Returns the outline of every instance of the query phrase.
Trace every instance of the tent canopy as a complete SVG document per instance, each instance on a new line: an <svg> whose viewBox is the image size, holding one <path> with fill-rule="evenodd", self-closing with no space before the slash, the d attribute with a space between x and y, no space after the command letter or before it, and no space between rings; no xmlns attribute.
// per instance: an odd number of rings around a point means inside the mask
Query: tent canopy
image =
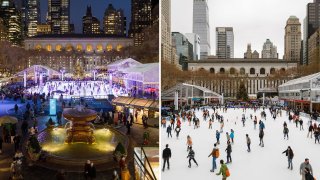
<svg viewBox="0 0 320 180"><path fill-rule="evenodd" d="M34 77L34 73L37 72L43 73L47 73L51 75L60 75L61 73L49 67L41 65L34 65L26 69L15 74L17 76L23 76L25 71L26 72L30 75L31 73Z"/></svg>
<svg viewBox="0 0 320 180"><path fill-rule="evenodd" d="M107 65L107 69L110 70L120 70L134 66L138 65L142 64L141 63L131 58L127 58L127 59L118 60Z"/></svg>

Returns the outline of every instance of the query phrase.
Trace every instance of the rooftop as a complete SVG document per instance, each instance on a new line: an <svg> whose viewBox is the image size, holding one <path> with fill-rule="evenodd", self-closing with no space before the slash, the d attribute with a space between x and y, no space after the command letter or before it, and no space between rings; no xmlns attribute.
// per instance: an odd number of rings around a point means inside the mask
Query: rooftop
<svg viewBox="0 0 320 180"><path fill-rule="evenodd" d="M50 38L129 38L127 37L115 35L99 34L44 34L42 35L38 35L27 39Z"/></svg>

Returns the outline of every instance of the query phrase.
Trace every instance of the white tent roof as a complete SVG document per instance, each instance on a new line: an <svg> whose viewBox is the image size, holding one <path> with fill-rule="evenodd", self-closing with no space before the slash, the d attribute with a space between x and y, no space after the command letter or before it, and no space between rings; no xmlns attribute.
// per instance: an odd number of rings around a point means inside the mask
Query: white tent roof
<svg viewBox="0 0 320 180"><path fill-rule="evenodd" d="M25 70L27 73L28 74L34 74L35 70L38 72L48 72L52 75L60 75L61 73L49 67L41 65L34 65L30 67L25 69L24 70L19 72L14 75L19 76L20 76L24 74Z"/></svg>
<svg viewBox="0 0 320 180"><path fill-rule="evenodd" d="M131 58L127 58L127 59L118 60L107 65L108 68L113 69L120 67L123 68L128 68L133 66L140 65L141 63Z"/></svg>
<svg viewBox="0 0 320 180"><path fill-rule="evenodd" d="M318 77L319 79L320 77L320 72L318 73L312 74L310 75L295 79L289 81L279 86L280 87L282 87L290 85L305 83L309 82L314 79Z"/></svg>
<svg viewBox="0 0 320 180"><path fill-rule="evenodd" d="M127 73L142 73L149 72L151 70L155 70L153 69L159 68L159 63L150 63L146 64L142 64L127 68L127 69L122 70L122 72Z"/></svg>

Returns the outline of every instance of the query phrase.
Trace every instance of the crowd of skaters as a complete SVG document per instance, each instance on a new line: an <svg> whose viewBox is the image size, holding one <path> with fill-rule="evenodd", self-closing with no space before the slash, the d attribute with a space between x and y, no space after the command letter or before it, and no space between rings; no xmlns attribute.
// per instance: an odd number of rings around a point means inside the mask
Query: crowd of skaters
<svg viewBox="0 0 320 180"><path fill-rule="evenodd" d="M218 109L225 113L228 111L228 107L214 106L203 106L205 107L198 106L190 109L179 110L179 113L173 114L168 125L165 118L162 119L162 128L166 128L168 138L172 138L171 131L175 130L177 139L179 138L179 134L181 130L181 126L182 122L186 122L190 127L192 122L195 129L200 127L200 119L195 115L195 111L202 111L203 124L208 120L209 127L207 128L212 129L212 125L215 119L220 123L220 131L216 129L216 142L211 152L208 157L212 156L212 167L209 171L214 172L217 168L216 160L220 157L220 152L218 146L220 143L220 137L223 132L224 124L224 117L218 113ZM286 108L277 108L271 107L267 110L265 107L251 106L255 114L257 110L262 108L260 121L257 116L252 114L248 117L243 114L241 120L243 127L250 117L253 122L255 130L258 123L259 125L259 146L264 147L264 140L263 142L264 135L265 123L267 114L266 111L269 110L271 116L275 121L277 117L282 117L282 113L283 109L287 113L289 122L293 121L296 123L296 127L303 131L303 121L301 117L299 117L299 111ZM221 158L220 163L220 171L215 175L222 175L223 180L227 179L230 175L230 172L227 166L227 164L232 163L232 159L231 155L232 151L232 145L234 142L234 131L232 128L230 132L226 132L227 146L225 150L227 157L227 161L226 163ZM313 176L314 172L308 158L305 158L305 161L300 164L299 172L303 180L316 180ZM310 117L307 138L311 138L314 134L315 143L319 143L320 125L315 122L313 123L317 116L312 115ZM192 147L192 138L187 134L187 147L189 162L188 168L191 168L191 162L192 160L198 167L199 165L195 159L195 153ZM163 151L162 156L164 163L161 171L165 171L165 166L166 164L169 171L169 160L171 157L171 150L168 143ZM288 169L292 170L293 168L292 160L294 156L293 151L289 145L285 151L281 152L286 155L288 160ZM285 120L283 128L284 139L289 139L289 129ZM246 138L247 152L251 153L251 139L247 133ZM210 116L208 109L212 108L213 112ZM244 114L248 108L249 107L243 107L243 111ZM237 121L238 117L236 117ZM176 127L174 127L176 123Z"/></svg>

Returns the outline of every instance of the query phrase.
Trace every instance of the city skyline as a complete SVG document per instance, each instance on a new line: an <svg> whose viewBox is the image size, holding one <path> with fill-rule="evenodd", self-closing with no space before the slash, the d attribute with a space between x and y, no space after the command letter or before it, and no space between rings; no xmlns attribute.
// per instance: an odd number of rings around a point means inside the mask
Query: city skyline
<svg viewBox="0 0 320 180"><path fill-rule="evenodd" d="M241 58L246 50L247 44L251 43L253 49L256 49L260 54L264 43L268 38L278 47L279 59L282 59L284 54L284 40L286 21L292 15L297 16L301 22L302 22L306 15L306 7L308 3L312 2L312 0L293 1L287 0L279 1L273 0L260 2L257 4L255 0L244 0L238 1L226 0L224 1L208 1L210 26L210 34L215 33L215 28L218 27L227 27L225 26L233 27L234 31L234 44L235 50L234 54L236 58ZM180 32L184 34L192 32L193 0L176 0L171 1L172 9L172 32ZM210 40L211 48L211 55L215 55L216 49L216 36L211 36ZM183 2L184 8L179 8ZM280 7L287 7L282 9L274 7ZM182 13L184 18L181 18Z"/></svg>
<svg viewBox="0 0 320 180"><path fill-rule="evenodd" d="M127 29L128 31L131 20L131 0L120 0L122 1L114 0L101 1L99 0L70 0L70 14L71 12L70 19L70 23L75 25L75 33L82 33L82 17L86 14L86 10L87 6L91 6L92 10L92 14L99 19L100 23L100 29L103 29L103 25L102 25L104 13L106 9L107 9L109 4L111 4L117 9L123 9L125 16L127 19ZM40 0L40 3L41 23L45 23L46 21L46 15L48 8L48 0Z"/></svg>

